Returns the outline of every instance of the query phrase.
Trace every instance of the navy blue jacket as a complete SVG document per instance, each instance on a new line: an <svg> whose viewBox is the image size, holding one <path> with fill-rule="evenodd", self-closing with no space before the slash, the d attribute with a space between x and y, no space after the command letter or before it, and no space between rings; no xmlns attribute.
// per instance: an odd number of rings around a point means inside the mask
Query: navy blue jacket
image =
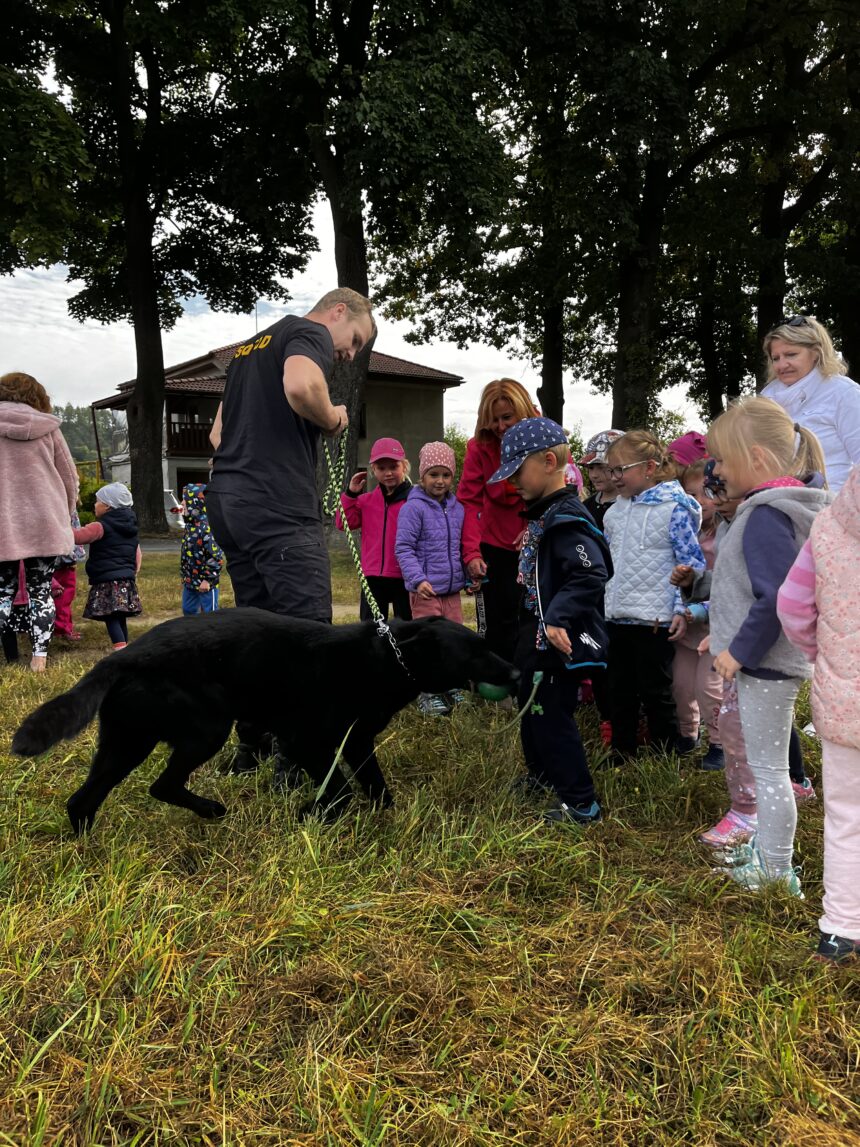
<svg viewBox="0 0 860 1147"><path fill-rule="evenodd" d="M520 631L515 662L521 669L558 669L563 663L568 669L606 667L608 636L603 614L604 588L613 571L609 547L593 519L569 486L527 507L524 515L529 525L520 558L520 573L525 587L520 617ZM565 628L573 648L571 656L566 658L544 641L537 628L542 613L543 624Z"/></svg>
<svg viewBox="0 0 860 1147"><path fill-rule="evenodd" d="M109 509L98 521L104 530L104 537L91 543L85 568L90 584L130 578L135 578L137 549L139 543L137 519L132 509L127 507Z"/></svg>

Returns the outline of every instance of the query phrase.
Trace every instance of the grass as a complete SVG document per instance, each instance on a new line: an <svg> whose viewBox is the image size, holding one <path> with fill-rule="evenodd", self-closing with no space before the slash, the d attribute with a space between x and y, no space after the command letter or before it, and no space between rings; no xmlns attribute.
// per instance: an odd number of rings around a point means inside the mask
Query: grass
<svg viewBox="0 0 860 1147"><path fill-rule="evenodd" d="M40 701L70 685L107 646L101 625L86 624L82 647L57 654L44 677L13 667L0 671L3 802L0 817L0 1144L400 1145L785 1144L797 1147L860 1145L858 970L835 971L808 961L821 895L821 811L802 809L798 837L807 901L754 897L713 881L694 834L723 811L722 779L652 757L621 773L597 768L608 817L589 830L544 827L506 788L521 766L517 742L494 707L468 707L444 722L401 713L384 737L380 757L397 795L397 808L379 815L359 806L334 828L295 820L300 797L276 798L265 776L225 779L212 762L197 774L196 787L229 805L228 819L213 825L152 801L146 793L159 762L141 768L107 800L92 835L77 841L66 828L63 800L80 783L93 749L94 729L33 762L10 758L6 748L19 720ZM148 555L140 581L147 622L177 609L175 557ZM357 598L346 560L336 557L335 595L345 606ZM588 713L583 725L593 744L595 728Z"/></svg>

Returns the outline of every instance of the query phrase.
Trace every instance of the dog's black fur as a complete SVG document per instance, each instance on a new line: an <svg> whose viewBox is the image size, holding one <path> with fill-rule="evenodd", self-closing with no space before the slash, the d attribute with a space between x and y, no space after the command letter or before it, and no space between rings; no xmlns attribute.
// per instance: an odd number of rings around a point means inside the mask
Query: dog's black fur
<svg viewBox="0 0 860 1147"><path fill-rule="evenodd" d="M69 691L43 705L25 720L13 738L12 751L20 756L37 756L62 739L73 737L99 713L99 744L86 782L69 798L67 809L72 825L79 833L90 827L106 795L146 759L160 740L173 748L167 766L150 788L151 796L210 818L224 816L224 805L190 792L185 785L192 772L224 746L234 721L245 721L276 735L282 751L320 786L329 772L338 749L354 721L342 753L367 797L386 806L392 799L374 752L374 740L395 714L421 692L436 693L482 681L513 685L520 674L466 627L441 619L391 623L406 669L399 664L388 640L370 623L336 626L282 617L247 607L168 621L150 630L126 649L103 659ZM351 792L340 767L335 769L317 807L325 814L343 807Z"/></svg>

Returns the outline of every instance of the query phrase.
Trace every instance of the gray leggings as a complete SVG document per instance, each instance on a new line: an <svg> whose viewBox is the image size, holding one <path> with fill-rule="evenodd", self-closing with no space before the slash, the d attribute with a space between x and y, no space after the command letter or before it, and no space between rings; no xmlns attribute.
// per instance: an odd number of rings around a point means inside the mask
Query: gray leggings
<svg viewBox="0 0 860 1147"><path fill-rule="evenodd" d="M740 672L736 676L741 723L749 767L755 779L758 807L757 847L769 875L778 876L791 870L797 813L788 767L789 744L795 703L801 683L800 679L790 677L767 681Z"/></svg>

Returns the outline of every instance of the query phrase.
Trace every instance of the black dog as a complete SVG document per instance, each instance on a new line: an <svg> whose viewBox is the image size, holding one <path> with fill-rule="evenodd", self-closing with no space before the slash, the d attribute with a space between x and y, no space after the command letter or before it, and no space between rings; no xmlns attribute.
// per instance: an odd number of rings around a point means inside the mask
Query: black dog
<svg viewBox="0 0 860 1147"><path fill-rule="evenodd" d="M78 834L89 827L108 793L146 759L160 740L173 746L169 762L149 790L156 799L188 809L207 819L227 813L221 803L194 794L185 787L191 773L224 746L235 720L247 722L276 734L283 751L321 786L351 725L342 753L368 798L387 806L392 799L374 752L374 740L397 712L422 692L438 693L479 681L512 686L520 674L466 627L441 619L392 623L391 629L402 655L402 665L388 640L370 623L336 626L285 618L250 607L168 621L152 629L126 649L102 660L68 692L46 703L25 720L13 739L12 752L22 756L37 756L62 739L73 737L99 713L99 744L87 779L66 804L71 823ZM343 807L351 793L340 767L334 769L317 808L324 813Z"/></svg>

